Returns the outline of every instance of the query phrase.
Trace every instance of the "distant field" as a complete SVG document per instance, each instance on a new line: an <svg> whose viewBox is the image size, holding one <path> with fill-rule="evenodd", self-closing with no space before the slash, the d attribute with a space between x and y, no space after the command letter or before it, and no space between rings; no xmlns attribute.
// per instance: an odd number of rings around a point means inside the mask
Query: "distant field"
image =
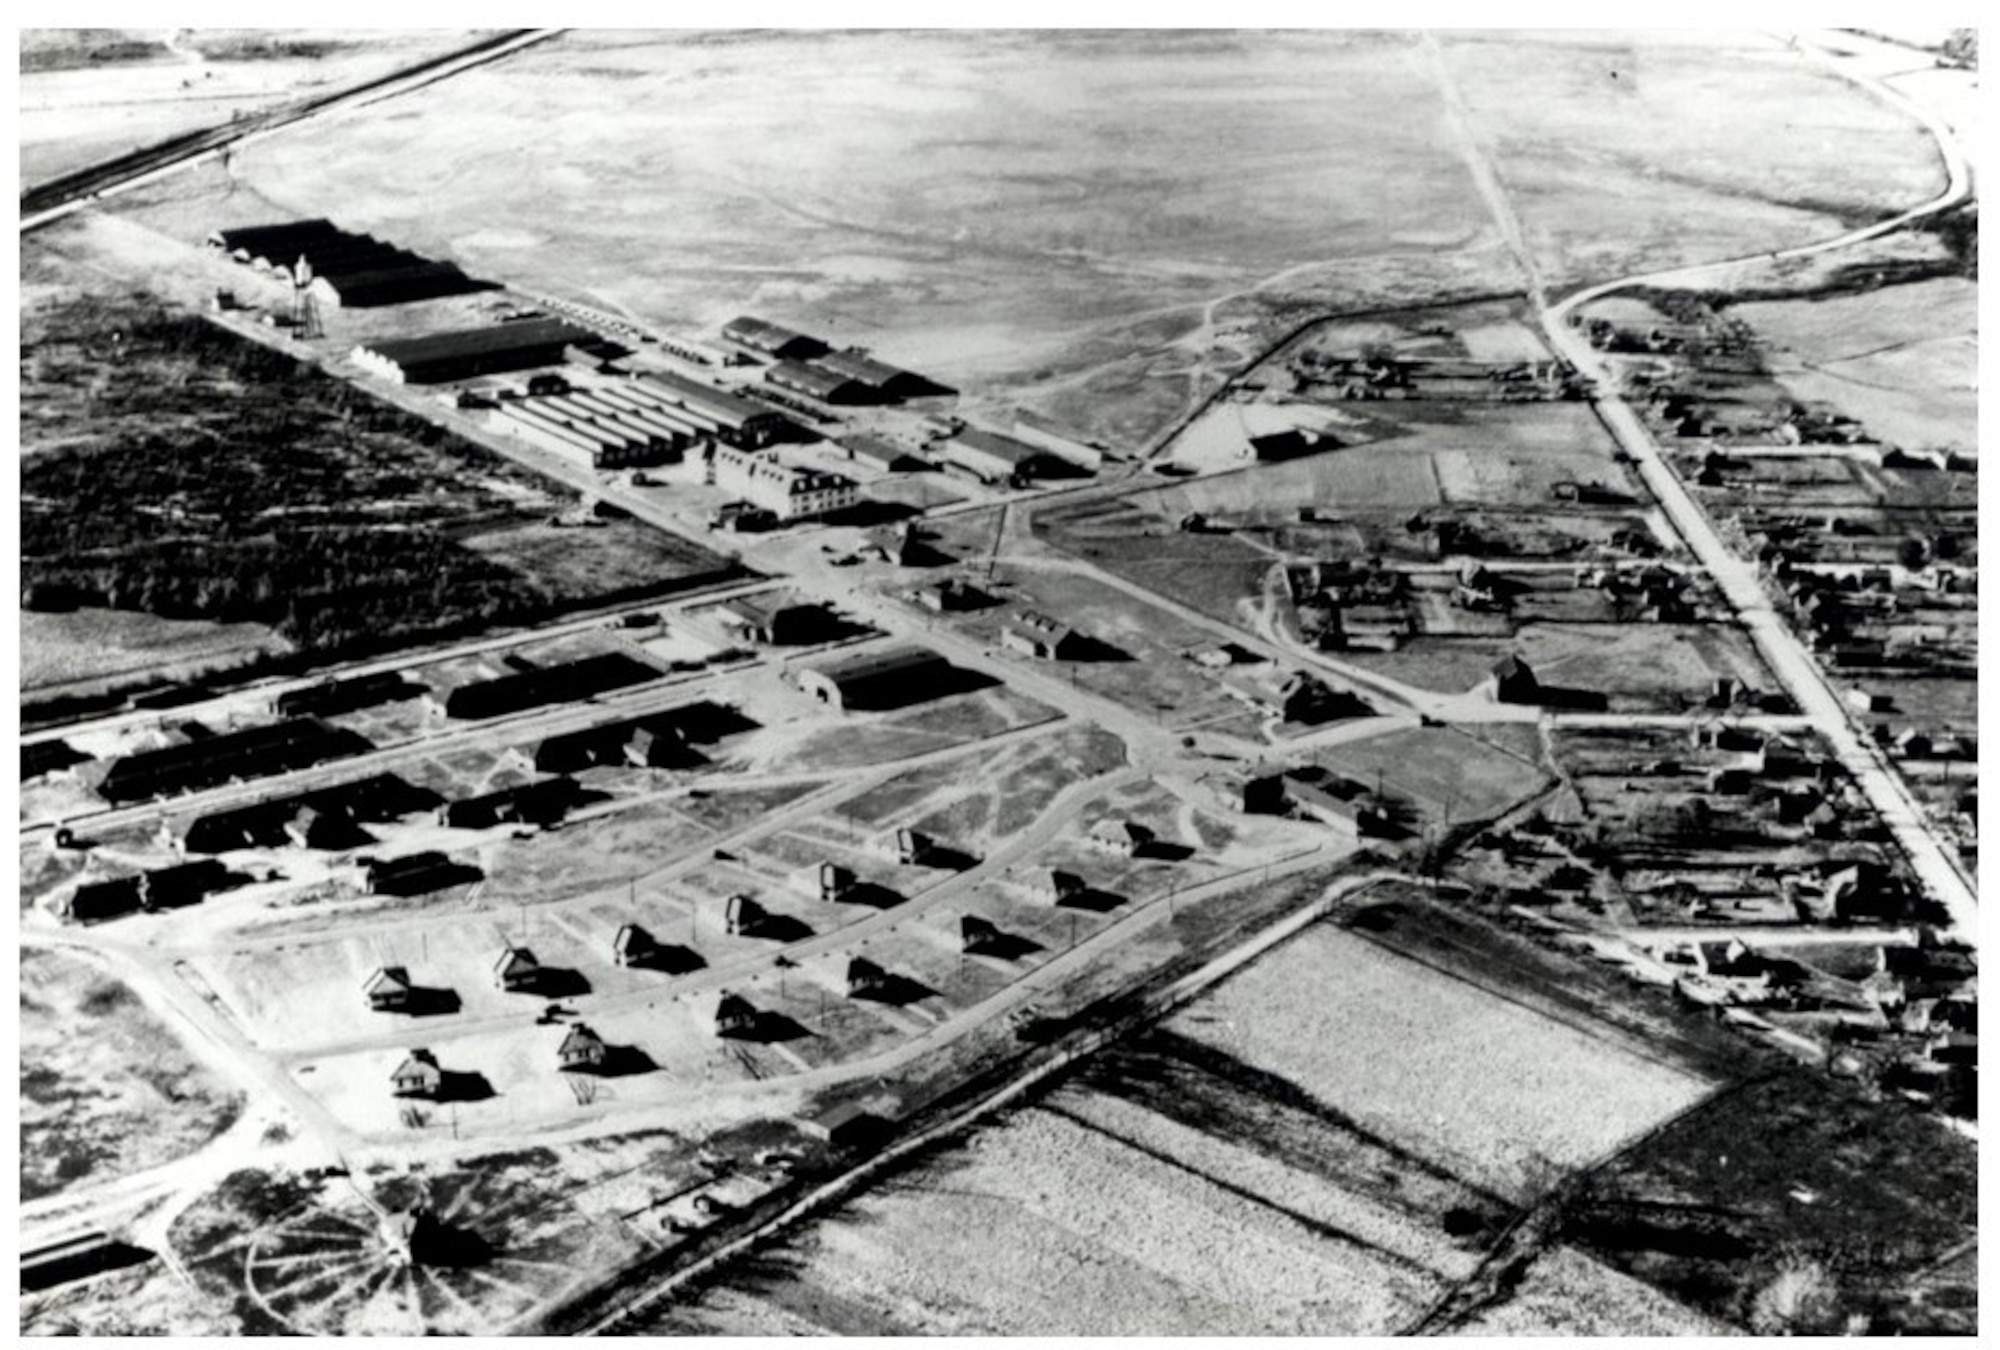
<svg viewBox="0 0 2000 1350"><path fill-rule="evenodd" d="M127 986L67 956L32 950L21 954L20 1044L21 1058L21 1195L26 1200L53 1194L85 1182L101 1182L156 1166L190 1153L234 1123L243 1100L191 1059L173 1035L147 1011Z"/></svg>
<svg viewBox="0 0 2000 1350"><path fill-rule="evenodd" d="M1495 726L1476 729L1477 735L1453 728L1419 728L1353 742L1321 753L1317 758L1335 771L1372 786L1378 784L1393 798L1411 801L1423 825L1458 825L1499 815L1544 785L1549 775L1537 766L1539 755L1530 735L1512 737L1530 743L1504 750L1487 742L1510 728Z"/></svg>
<svg viewBox="0 0 2000 1350"><path fill-rule="evenodd" d="M1073 430L1134 448L1170 424L1279 333L1308 314L1517 288L1522 281L1466 171L1427 49L1408 34L1361 33L577 33L401 100L390 116L326 121L236 156L233 183L203 172L154 197L145 217L171 234L198 238L231 190L344 221L534 288L606 300L668 326L710 330L738 312L765 313L935 375L979 403L1014 402L1050 413ZM1649 35L1614 45L1586 37L1469 33L1445 39L1446 55L1550 271L1570 277L1774 247L1836 232L1839 217L1929 190L1934 158L1920 130L1763 36ZM621 111L610 124L596 114L608 96Z"/></svg>

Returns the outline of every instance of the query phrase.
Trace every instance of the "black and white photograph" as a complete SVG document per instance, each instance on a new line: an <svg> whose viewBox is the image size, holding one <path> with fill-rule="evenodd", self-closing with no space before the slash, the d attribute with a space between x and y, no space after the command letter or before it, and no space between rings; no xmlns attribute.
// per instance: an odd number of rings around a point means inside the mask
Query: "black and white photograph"
<svg viewBox="0 0 2000 1350"><path fill-rule="evenodd" d="M1978 1324L1978 31L1875 2L1869 27L1771 27L1716 7L1631 27L1521 27L1501 6L1430 27L1389 7L1266 18L1252 10L907 17L650 9L607 28L453 28L437 8L309 15L421 27L53 27L49 4L18 20L19 1331L22 1336L1339 1337L1976 1336Z"/></svg>

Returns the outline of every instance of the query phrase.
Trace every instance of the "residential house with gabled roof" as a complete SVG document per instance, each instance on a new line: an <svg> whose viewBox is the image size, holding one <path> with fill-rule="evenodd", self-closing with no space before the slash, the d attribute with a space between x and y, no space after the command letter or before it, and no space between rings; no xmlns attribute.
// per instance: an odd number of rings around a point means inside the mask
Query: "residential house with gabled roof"
<svg viewBox="0 0 2000 1350"><path fill-rule="evenodd" d="M571 1026L557 1050L558 1068L563 1071L592 1071L602 1068L608 1055L608 1047L599 1035L586 1025L579 1023Z"/></svg>
<svg viewBox="0 0 2000 1350"><path fill-rule="evenodd" d="M1003 624L1000 637L1002 647L1037 660L1062 660L1074 657L1082 644L1081 636L1069 625L1039 613L1023 611Z"/></svg>
<svg viewBox="0 0 2000 1350"><path fill-rule="evenodd" d="M1149 827L1127 818L1108 818L1097 821L1089 831L1088 838L1092 845L1112 855L1127 858L1137 857L1156 841L1155 832Z"/></svg>
<svg viewBox="0 0 2000 1350"><path fill-rule="evenodd" d="M1075 873L1061 869L1038 870L1030 879L1029 884L1037 899L1050 904L1060 905L1087 893L1089 888L1084 878Z"/></svg>
<svg viewBox="0 0 2000 1350"><path fill-rule="evenodd" d="M412 1001L414 990L407 969L401 966L386 966L377 969L364 982L363 991L368 1007L373 1011L400 1011L406 1009Z"/></svg>
<svg viewBox="0 0 2000 1350"><path fill-rule="evenodd" d="M424 1048L414 1048L391 1074L392 1093L395 1097L434 1099L439 1093L443 1084L443 1073L432 1052Z"/></svg>
<svg viewBox="0 0 2000 1350"><path fill-rule="evenodd" d="M658 951L658 943L648 930L634 923L625 923L616 931L612 944L613 960L620 966L631 966L645 961Z"/></svg>
<svg viewBox="0 0 2000 1350"><path fill-rule="evenodd" d="M494 974L496 985L506 991L515 992L533 989L541 979L542 968L532 951L524 947L508 945L495 961Z"/></svg>
<svg viewBox="0 0 2000 1350"><path fill-rule="evenodd" d="M718 1001L716 1019L717 1035L724 1037L736 1037L754 1035L761 1021L761 1014L750 1001L739 995L724 991Z"/></svg>

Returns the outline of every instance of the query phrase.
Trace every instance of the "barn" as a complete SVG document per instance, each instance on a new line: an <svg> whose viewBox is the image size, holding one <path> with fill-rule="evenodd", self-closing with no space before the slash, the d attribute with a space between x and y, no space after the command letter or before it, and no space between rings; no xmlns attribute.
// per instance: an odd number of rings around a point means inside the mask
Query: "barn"
<svg viewBox="0 0 2000 1350"><path fill-rule="evenodd" d="M939 697L956 687L959 671L935 651L914 647L900 647L885 652L856 657L816 669L802 670L799 675L800 687L822 703L847 711L894 708Z"/></svg>

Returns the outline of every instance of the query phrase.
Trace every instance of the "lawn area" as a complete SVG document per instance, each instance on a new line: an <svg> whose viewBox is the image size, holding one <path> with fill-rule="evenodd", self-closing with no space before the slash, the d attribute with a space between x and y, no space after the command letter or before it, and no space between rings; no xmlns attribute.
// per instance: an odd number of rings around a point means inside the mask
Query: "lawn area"
<svg viewBox="0 0 2000 1350"><path fill-rule="evenodd" d="M26 1201L145 1170L189 1154L229 1127L241 1111L244 1100L192 1059L176 1038L144 1007L129 987L80 961L45 951L29 950L21 954L20 1043L21 1067L21 1195Z"/></svg>
<svg viewBox="0 0 2000 1350"><path fill-rule="evenodd" d="M144 677L153 680L189 679L211 669L225 669L265 653L284 654L293 647L266 625L253 622L220 623L201 619L170 619L135 611L88 608L56 613L20 612L21 691L24 695L46 697L87 694L112 684Z"/></svg>
<svg viewBox="0 0 2000 1350"><path fill-rule="evenodd" d="M1371 786L1379 783L1390 797L1413 803L1422 828L1437 825L1460 826L1502 814L1547 784L1550 775L1540 767L1540 750L1532 728L1492 725L1469 730L1450 727L1421 727L1343 744L1318 757L1336 772Z"/></svg>

